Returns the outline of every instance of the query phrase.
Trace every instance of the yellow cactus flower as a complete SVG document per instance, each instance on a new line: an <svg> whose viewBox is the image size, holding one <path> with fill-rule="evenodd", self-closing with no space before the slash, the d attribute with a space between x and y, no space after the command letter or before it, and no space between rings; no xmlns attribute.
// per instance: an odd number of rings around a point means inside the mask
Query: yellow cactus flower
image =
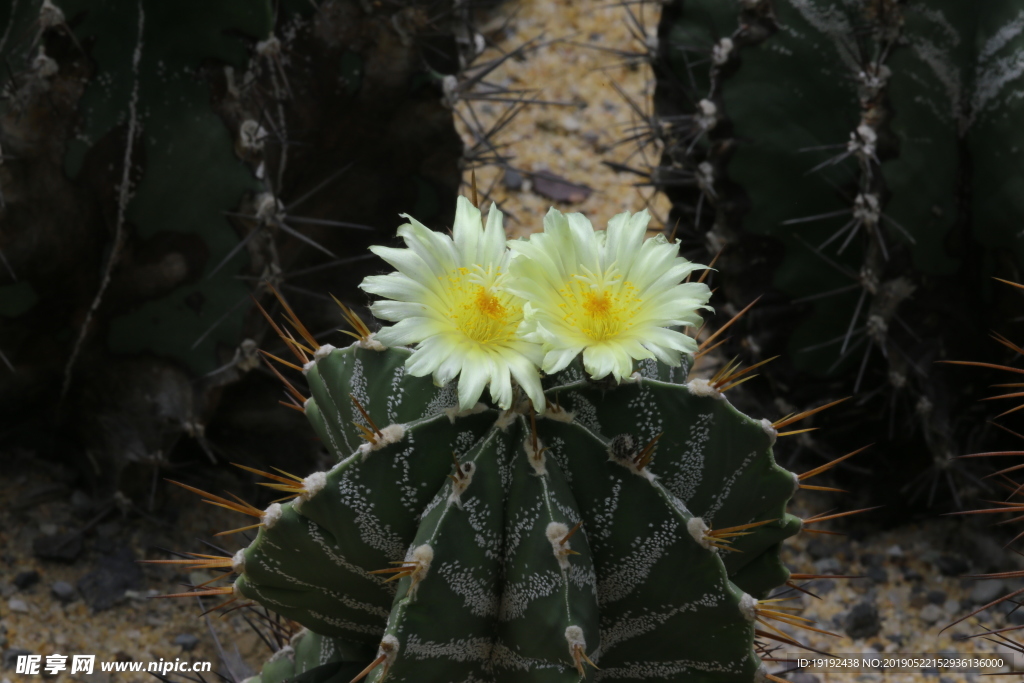
<svg viewBox="0 0 1024 683"><path fill-rule="evenodd" d="M631 374L634 360L653 358L670 365L679 365L681 354L696 352L696 341L671 327L700 324L699 309L709 309L710 289L703 283L683 283L688 274L705 267L678 256L678 244L673 244L660 235L645 241L644 236L650 217L646 210L636 214L622 213L610 219L607 231L595 232L589 220L579 213L566 215L552 208L544 218L544 232L511 243L513 280L508 289L526 300L520 338L542 345L544 354L541 367L548 374L564 369L581 351L586 371L596 380L611 374L619 381Z"/></svg>
<svg viewBox="0 0 1024 683"><path fill-rule="evenodd" d="M507 288L509 255L501 212L492 205L484 227L480 211L462 196L458 200L452 237L433 231L404 213L409 222L397 231L408 248L370 247L372 251L397 269L396 273L367 277L359 287L368 292L385 298L371 305L373 315L397 324L380 329L375 338L387 346L418 345L405 366L414 376L432 375L439 387L457 377L460 409L472 409L488 384L492 400L502 409L510 409L513 400L512 377L524 389L538 411L544 411L545 402L537 368L541 357L540 346L517 337L517 330L523 319L523 301Z"/></svg>

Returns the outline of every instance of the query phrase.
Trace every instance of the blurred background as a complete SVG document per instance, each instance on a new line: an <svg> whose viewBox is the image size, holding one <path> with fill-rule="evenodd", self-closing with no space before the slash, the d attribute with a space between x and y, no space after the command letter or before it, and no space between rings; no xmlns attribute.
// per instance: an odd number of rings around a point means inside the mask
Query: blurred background
<svg viewBox="0 0 1024 683"><path fill-rule="evenodd" d="M1013 374L999 368L942 364L948 360L1013 365L1021 336L1021 246L1019 87L1024 12L1007 0L972 14L951 0L574 2L569 1L287 0L162 3L148 0L0 1L0 54L4 59L0 129L0 680L21 680L12 667L19 654L86 653L124 661L184 658L214 661L218 675L237 682L256 672L296 627L255 609L206 615L198 598L157 600L215 577L135 562L181 552L234 552L246 536L212 537L239 519L166 482L170 479L265 506L274 496L232 463L304 474L332 464L259 352L286 355L258 306L279 318L285 301L320 341L342 346L346 324L334 297L373 325L359 281L386 268L366 247L392 242L405 212L437 230L450 229L458 194L500 206L511 239L539 230L548 207L582 212L600 229L618 212L650 210L650 232L678 239L687 258L716 266L707 336L756 301L694 372L708 377L733 358L747 365L777 357L728 397L741 411L772 420L851 396L802 424L815 430L779 440L775 457L800 472L872 443L873 447L828 473L842 494L802 491L794 503L798 515L881 506L834 525L836 535L800 536L788 551L793 571L862 576L852 581L818 580L805 611L846 640L805 639L838 652L1012 651L1013 644L966 637L1024 623L1012 600L938 635L941 627L1020 586L1015 576L977 583L963 574L1021 569L1004 517L957 514L1018 493L1010 462L957 455L1020 450ZM814 683L813 674L792 674L792 683Z"/></svg>

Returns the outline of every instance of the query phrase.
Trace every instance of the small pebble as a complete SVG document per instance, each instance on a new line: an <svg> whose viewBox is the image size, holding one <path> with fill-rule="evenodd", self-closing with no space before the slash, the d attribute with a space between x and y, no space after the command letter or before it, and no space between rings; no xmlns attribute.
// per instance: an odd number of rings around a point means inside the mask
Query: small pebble
<svg viewBox="0 0 1024 683"><path fill-rule="evenodd" d="M36 570L19 572L13 580L14 585L20 590L24 590L34 585L40 581L40 575Z"/></svg>
<svg viewBox="0 0 1024 683"><path fill-rule="evenodd" d="M928 604L919 611L918 615L921 620L929 624L933 624L937 622L941 619L945 618L946 614L942 608L935 604Z"/></svg>
<svg viewBox="0 0 1024 683"><path fill-rule="evenodd" d="M51 593L55 598L64 603L72 602L76 596L76 590L70 583L63 581L56 581L51 586Z"/></svg>
<svg viewBox="0 0 1024 683"><path fill-rule="evenodd" d="M865 573L874 583L888 583L888 574L884 567L878 566L871 566Z"/></svg>
<svg viewBox="0 0 1024 683"><path fill-rule="evenodd" d="M846 616L845 631L849 637L855 639L868 638L876 635L882 629L877 608L872 602L865 601L854 606Z"/></svg>
<svg viewBox="0 0 1024 683"><path fill-rule="evenodd" d="M574 132L579 131L582 127L581 122L576 118L570 115L566 115L561 118L559 122L562 129L568 132Z"/></svg>
<svg viewBox="0 0 1024 683"><path fill-rule="evenodd" d="M898 558L903 556L903 551L901 547L896 544L892 544L886 551L886 555L892 558Z"/></svg>
<svg viewBox="0 0 1024 683"><path fill-rule="evenodd" d="M918 609L925 607L929 602L928 596L922 592L911 593L908 603L912 607Z"/></svg>
<svg viewBox="0 0 1024 683"><path fill-rule="evenodd" d="M1004 582L1000 580L978 580L971 590L970 599L975 605L983 605L991 602L1002 596L1007 592Z"/></svg>
<svg viewBox="0 0 1024 683"><path fill-rule="evenodd" d="M944 603L943 607L946 612L951 615L958 613L962 608L961 602L951 598Z"/></svg>
<svg viewBox="0 0 1024 683"><path fill-rule="evenodd" d="M503 177L503 182L506 188L510 190L517 191L523 188L523 176L515 170L511 168L506 168Z"/></svg>
<svg viewBox="0 0 1024 683"><path fill-rule="evenodd" d="M937 605L941 605L945 603L947 599L947 595L944 591L936 590L931 590L927 592L927 602Z"/></svg>
<svg viewBox="0 0 1024 683"><path fill-rule="evenodd" d="M26 613L30 611L27 603L23 600L15 598L11 598L8 602L8 607L11 612Z"/></svg>
<svg viewBox="0 0 1024 683"><path fill-rule="evenodd" d="M195 636L191 634L180 634L174 638L174 644L180 646L185 651L190 651L194 649L199 642L199 639Z"/></svg>
<svg viewBox="0 0 1024 683"><path fill-rule="evenodd" d="M827 557L817 560L814 564L815 568L819 574L842 574L842 566L836 558L832 557Z"/></svg>

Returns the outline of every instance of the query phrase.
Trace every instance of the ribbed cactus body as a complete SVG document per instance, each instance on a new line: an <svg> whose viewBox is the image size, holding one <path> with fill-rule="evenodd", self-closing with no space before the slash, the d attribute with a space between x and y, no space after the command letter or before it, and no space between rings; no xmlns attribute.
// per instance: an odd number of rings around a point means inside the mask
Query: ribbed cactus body
<svg viewBox="0 0 1024 683"><path fill-rule="evenodd" d="M304 407L321 441L341 459L334 469L305 478L299 498L267 509L258 537L236 562L236 591L354 652L349 662L365 666L380 657L369 681L568 681L591 680L752 681L761 664L753 649L755 599L789 578L778 557L779 542L799 531L800 521L784 512L797 480L772 459L773 427L738 413L718 391L700 380L685 384L688 364L676 369L646 360L628 383L592 382L576 364L544 381L550 408L542 415L481 405L459 413L456 391L405 373L406 349L384 349L371 340L342 349L323 348L305 370L312 395ZM733 553L715 549L708 530L769 521L732 541ZM375 434L374 441L363 440L354 422ZM265 671L263 680L270 683L278 674Z"/></svg>
<svg viewBox="0 0 1024 683"><path fill-rule="evenodd" d="M962 402L962 383L933 361L951 357L979 356L983 338L969 331L997 325L1007 294L991 287L989 275L1015 279L1022 264L1019 132L1022 35L1019 0L1000 0L977 10L953 1L893 2L888 0L679 0L666 6L660 29L657 106L667 147L655 179L674 201L680 232L712 253L725 248L718 264L723 294L737 309L768 293L751 315L745 347L759 357L784 356L764 370L778 396L798 405L811 398L861 392L880 399L863 409L880 438L908 439L900 448L941 461L959 449L950 423L970 408ZM890 429L893 420L921 425L916 442Z"/></svg>

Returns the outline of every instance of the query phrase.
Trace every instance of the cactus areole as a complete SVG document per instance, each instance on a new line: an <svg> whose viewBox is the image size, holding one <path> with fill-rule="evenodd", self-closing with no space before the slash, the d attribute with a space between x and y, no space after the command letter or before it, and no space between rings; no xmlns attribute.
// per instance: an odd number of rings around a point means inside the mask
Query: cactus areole
<svg viewBox="0 0 1024 683"><path fill-rule="evenodd" d="M378 250L400 273L371 278L365 288L393 300L375 303L375 312L398 323L373 336L364 327L347 348L320 346L303 364L310 395L301 406L324 446L339 459L334 468L279 486L294 496L261 512L258 537L234 559L234 591L306 627L262 669L261 683L295 680L440 683L612 681L753 682L768 677L754 644L759 599L790 577L779 558L780 542L800 531L801 521L784 510L798 479L773 461L774 427L739 413L722 394L722 382L687 379L697 345L672 327L696 323L709 295L704 284L682 282L700 266L686 262L663 237L643 241L647 216L622 214L596 234L584 217L549 213L544 234L509 249L493 208L485 230L476 209L462 199L452 238L411 223L401 230L409 249ZM557 317L559 287L568 309ZM493 401L479 400L488 381ZM447 338L443 348L432 343L435 334Z"/></svg>

